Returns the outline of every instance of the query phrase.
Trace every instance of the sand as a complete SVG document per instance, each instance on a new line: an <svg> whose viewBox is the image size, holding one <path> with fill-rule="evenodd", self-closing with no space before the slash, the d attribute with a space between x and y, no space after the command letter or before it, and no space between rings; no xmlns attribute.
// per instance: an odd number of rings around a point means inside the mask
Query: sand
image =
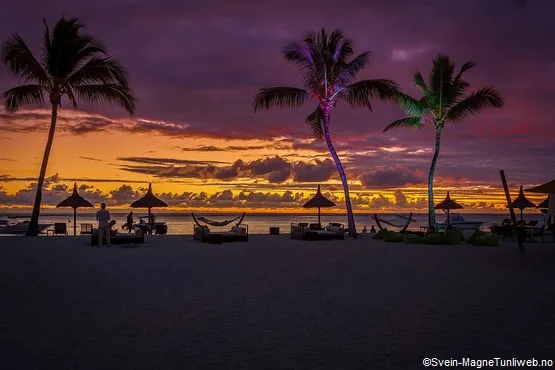
<svg viewBox="0 0 555 370"><path fill-rule="evenodd" d="M527 243L527 253L520 253L515 243L505 243L500 247L406 245L363 240L312 242L291 240L284 236L251 236L250 242L213 245L194 242L190 236L147 236L147 247L129 249L89 247L85 237L0 238L0 369L359 369L420 369L423 357L452 358L518 358L555 359L555 244Z"/></svg>

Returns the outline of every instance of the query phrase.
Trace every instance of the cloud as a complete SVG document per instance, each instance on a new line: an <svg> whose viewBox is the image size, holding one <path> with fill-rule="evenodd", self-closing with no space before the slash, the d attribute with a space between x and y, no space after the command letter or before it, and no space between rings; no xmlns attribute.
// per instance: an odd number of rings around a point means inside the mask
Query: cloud
<svg viewBox="0 0 555 370"><path fill-rule="evenodd" d="M328 180L338 172L335 166L333 161L329 159L321 160L316 159L312 162L297 162L293 168L293 177L294 181L301 182L324 182Z"/></svg>
<svg viewBox="0 0 555 370"><path fill-rule="evenodd" d="M388 188L401 187L413 184L421 184L425 181L424 177L407 169L397 169L393 170L378 170L380 171L366 173L360 176L359 178L364 188Z"/></svg>
<svg viewBox="0 0 555 370"><path fill-rule="evenodd" d="M391 59L395 61L400 61L405 62L422 55L427 53L432 50L433 46L431 43L424 43L423 45L415 47L409 47L405 48L399 47L393 48L391 51Z"/></svg>
<svg viewBox="0 0 555 370"><path fill-rule="evenodd" d="M119 165L121 169L126 171L147 174L157 177L180 179L179 178L215 179L228 181L239 178L264 179L271 183L283 183L292 177L295 182L324 182L330 179L336 172L335 166L330 159L322 160L317 159L306 162L302 161L290 162L279 156L258 159L248 162L237 160L232 165L222 166L223 162L185 160L166 158L132 157L123 157L117 159L123 162L137 163L140 165L128 164Z"/></svg>

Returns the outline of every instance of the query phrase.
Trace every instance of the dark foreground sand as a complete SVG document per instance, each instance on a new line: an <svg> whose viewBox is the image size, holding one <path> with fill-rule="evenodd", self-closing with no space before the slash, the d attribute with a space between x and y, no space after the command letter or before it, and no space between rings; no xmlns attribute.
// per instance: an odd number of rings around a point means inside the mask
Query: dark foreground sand
<svg viewBox="0 0 555 370"><path fill-rule="evenodd" d="M146 247L127 249L116 247L101 249L88 247L86 237L0 238L0 369L313 369L420 369L423 357L454 358L555 358L555 244L528 244L527 254L521 254L513 243L499 248L461 246L427 246L381 243L372 241L318 242L293 241L284 237L252 236L251 242L216 245L199 244L184 236L149 237Z"/></svg>

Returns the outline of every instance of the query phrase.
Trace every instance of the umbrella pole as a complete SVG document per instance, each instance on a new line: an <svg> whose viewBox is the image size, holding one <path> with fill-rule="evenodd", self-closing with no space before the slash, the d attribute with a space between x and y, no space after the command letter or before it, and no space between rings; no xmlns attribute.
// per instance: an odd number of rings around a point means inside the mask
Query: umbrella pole
<svg viewBox="0 0 555 370"><path fill-rule="evenodd" d="M320 227L321 224L321 209L322 208L318 207L318 223Z"/></svg>
<svg viewBox="0 0 555 370"><path fill-rule="evenodd" d="M76 236L76 208L74 208L74 236Z"/></svg>
<svg viewBox="0 0 555 370"><path fill-rule="evenodd" d="M521 221L523 221L523 209L521 209Z"/></svg>
<svg viewBox="0 0 555 370"><path fill-rule="evenodd" d="M151 215L151 208L148 208L148 224L150 229L149 234L150 235L152 234L152 230Z"/></svg>
<svg viewBox="0 0 555 370"><path fill-rule="evenodd" d="M451 224L450 223L450 211L448 208L447 213L447 225Z"/></svg>

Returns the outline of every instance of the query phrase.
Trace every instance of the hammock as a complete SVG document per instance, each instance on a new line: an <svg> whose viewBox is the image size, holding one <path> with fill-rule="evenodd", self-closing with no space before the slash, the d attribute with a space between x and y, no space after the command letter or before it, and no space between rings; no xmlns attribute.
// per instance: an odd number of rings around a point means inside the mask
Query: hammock
<svg viewBox="0 0 555 370"><path fill-rule="evenodd" d="M416 220L412 218L413 213L410 213L408 217L403 216L399 215L396 215L395 219L391 220L388 220L378 217L377 213L373 215L373 216L379 229L382 230L383 228L381 225L381 223L397 228L401 228L402 229L398 232L404 232L408 227L411 222L415 222Z"/></svg>
<svg viewBox="0 0 555 370"><path fill-rule="evenodd" d="M240 216L237 217L230 220L220 221L216 221L210 220L204 217L200 216L196 217L194 213L191 213L193 219L196 224L200 227L204 226L200 224L199 221L212 226L226 226L234 221L239 219L235 226L239 226L242 222L244 218L246 213L244 213Z"/></svg>

